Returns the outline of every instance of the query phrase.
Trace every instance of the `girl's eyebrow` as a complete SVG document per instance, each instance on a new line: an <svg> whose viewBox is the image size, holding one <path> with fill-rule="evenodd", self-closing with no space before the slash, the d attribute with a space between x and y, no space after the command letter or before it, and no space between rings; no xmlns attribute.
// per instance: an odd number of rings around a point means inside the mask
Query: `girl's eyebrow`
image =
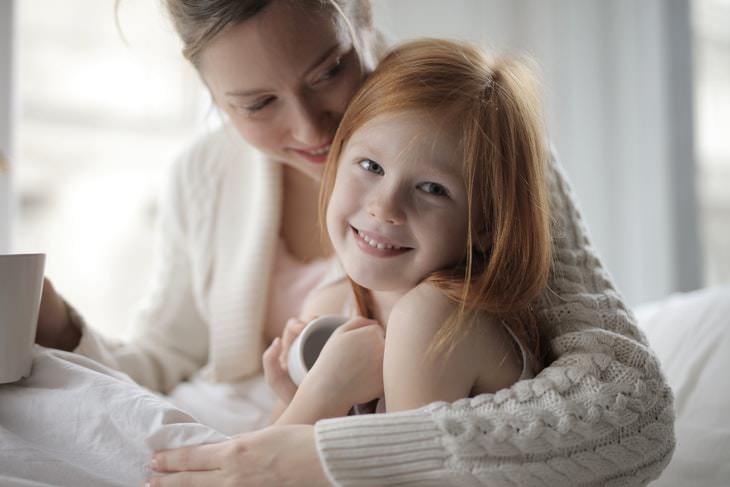
<svg viewBox="0 0 730 487"><path fill-rule="evenodd" d="M377 162L382 160L382 154L365 140L353 139L347 144L346 151L349 152L354 152L358 153L362 155L371 156Z"/></svg>
<svg viewBox="0 0 730 487"><path fill-rule="evenodd" d="M337 51L340 46L340 43L336 43L325 51L319 56L315 60L305 71L304 76L306 75L315 69L330 57L333 53ZM225 96L238 97L248 97L258 95L269 92L271 90L260 88L249 90L235 90L225 93Z"/></svg>
<svg viewBox="0 0 730 487"><path fill-rule="evenodd" d="M372 157L374 161L382 164L386 162L383 158L381 153L372 145L367 140L363 140L352 138L346 149L347 153L353 152L353 155ZM453 183L461 181L460 173L455 169L442 169L441 167L434 165L429 165L424 168L424 172L427 174L433 174L449 180Z"/></svg>

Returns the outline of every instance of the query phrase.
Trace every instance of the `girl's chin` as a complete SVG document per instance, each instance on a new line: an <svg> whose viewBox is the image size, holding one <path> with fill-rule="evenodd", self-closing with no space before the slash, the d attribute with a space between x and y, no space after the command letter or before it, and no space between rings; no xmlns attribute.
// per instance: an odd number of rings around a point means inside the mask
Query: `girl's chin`
<svg viewBox="0 0 730 487"><path fill-rule="evenodd" d="M401 282L394 282L394 280L388 280L380 278L376 278L371 275L366 276L356 273L348 272L346 268L346 272L352 281L362 287L375 292L407 292L412 286L408 286Z"/></svg>

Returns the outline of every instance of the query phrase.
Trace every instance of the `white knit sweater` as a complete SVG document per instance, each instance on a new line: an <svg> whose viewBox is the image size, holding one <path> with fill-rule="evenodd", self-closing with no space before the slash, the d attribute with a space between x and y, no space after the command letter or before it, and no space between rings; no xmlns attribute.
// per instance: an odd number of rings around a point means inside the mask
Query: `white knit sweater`
<svg viewBox="0 0 730 487"><path fill-rule="evenodd" d="M655 357L591 246L564 175L554 162L550 170L551 200L555 222L554 272L539 307L557 360L534 379L517 383L511 389L450 404L436 403L416 411L325 420L316 424L317 445L328 476L335 485L423 485L554 486L643 485L658 475L669 460L674 447L672 397ZM130 342L109 341L86 326L77 351L127 373L140 384L163 393L202 369L208 380L232 382L259 372L269 278L279 229L282 176L281 166L266 160L246 146L234 132L224 128L196 143L173 167L170 185L161 203L159 253L153 286L137 319Z"/></svg>
<svg viewBox="0 0 730 487"><path fill-rule="evenodd" d="M509 389L447 404L435 403L418 410L384 415L360 416L324 420L315 424L319 452L332 484L344 486L428 485L437 486L642 486L658 476L669 461L675 445L672 394L663 377L658 361L635 324L635 318L610 280L588 238L572 192L559 166L553 160L550 165L551 206L554 217L554 265L548 288L538 305L556 360L533 380L521 381Z"/></svg>

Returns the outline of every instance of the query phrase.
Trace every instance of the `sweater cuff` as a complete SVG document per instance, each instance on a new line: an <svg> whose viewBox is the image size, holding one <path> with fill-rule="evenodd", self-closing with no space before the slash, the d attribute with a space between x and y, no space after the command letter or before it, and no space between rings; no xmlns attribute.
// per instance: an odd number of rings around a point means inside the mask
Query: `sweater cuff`
<svg viewBox="0 0 730 487"><path fill-rule="evenodd" d="M323 468L330 482L336 486L381 486L412 483L423 485L446 477L447 449L440 443L443 434L428 415L418 410L399 413L366 415L322 420L315 424L316 444Z"/></svg>

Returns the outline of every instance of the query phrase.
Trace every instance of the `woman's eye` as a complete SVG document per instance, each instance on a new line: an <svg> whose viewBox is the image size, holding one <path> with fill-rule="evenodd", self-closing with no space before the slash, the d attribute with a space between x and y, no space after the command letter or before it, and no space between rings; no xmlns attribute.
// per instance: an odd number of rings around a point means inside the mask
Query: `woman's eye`
<svg viewBox="0 0 730 487"><path fill-rule="evenodd" d="M318 83L327 81L335 77L341 72L343 68L344 62L342 56L336 60L334 65L329 68L326 72L321 75L317 81Z"/></svg>
<svg viewBox="0 0 730 487"><path fill-rule="evenodd" d="M261 110L274 101L274 97L268 97L251 105L245 106L244 108L250 115Z"/></svg>
<svg viewBox="0 0 730 487"><path fill-rule="evenodd" d="M360 160L359 164L362 168L369 172L379 175L383 175L384 171L382 167L377 163L369 159L365 159L361 161Z"/></svg>
<svg viewBox="0 0 730 487"><path fill-rule="evenodd" d="M443 185L436 183L431 182L427 182L419 185L420 189L429 194L436 196L448 196L449 194L447 189Z"/></svg>

